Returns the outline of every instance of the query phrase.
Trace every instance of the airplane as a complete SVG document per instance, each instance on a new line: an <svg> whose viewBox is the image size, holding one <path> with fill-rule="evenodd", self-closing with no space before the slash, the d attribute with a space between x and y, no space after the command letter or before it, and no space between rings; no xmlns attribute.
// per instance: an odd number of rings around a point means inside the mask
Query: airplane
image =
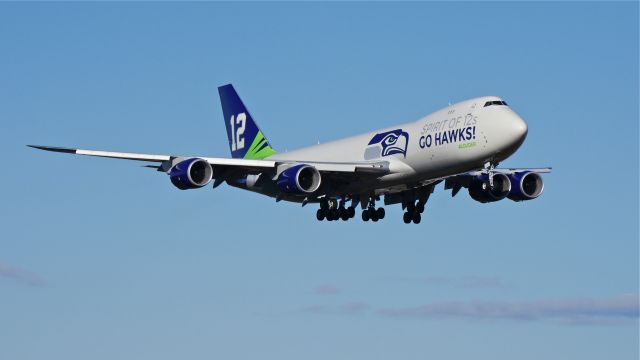
<svg viewBox="0 0 640 360"><path fill-rule="evenodd" d="M316 215L317 220L346 221L355 217L356 208L360 205L362 220L376 222L386 217L384 207L376 207L376 203L384 196L384 205L401 204L404 223L420 223L425 205L437 184L444 182L444 188L454 196L463 188L467 189L471 198L482 203L490 203L507 198L517 202L535 199L543 192L544 182L540 174L551 172L551 168L497 168L498 164L516 152L527 136L528 127L524 120L499 97L489 96L475 98L450 105L418 120L284 153L275 151L230 83L218 88L230 150L232 158L131 153L33 145L28 146L42 150L73 154L141 161L151 163L144 166L167 174L175 187L182 190L201 188L212 182L213 189L226 182L230 186L270 196L276 200L319 205Z"/></svg>

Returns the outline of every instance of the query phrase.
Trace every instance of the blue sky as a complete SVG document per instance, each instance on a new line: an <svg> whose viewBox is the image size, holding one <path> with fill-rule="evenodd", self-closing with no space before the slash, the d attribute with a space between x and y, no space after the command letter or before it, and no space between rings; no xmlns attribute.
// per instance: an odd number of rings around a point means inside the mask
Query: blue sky
<svg viewBox="0 0 640 360"><path fill-rule="evenodd" d="M166 359L183 358L366 359L482 358L505 359L638 359L638 3L304 3L199 3L35 4L1 3L0 8L0 149L5 158L0 207L0 359ZM504 166L554 166L541 197L532 202L478 204L463 193L453 199L441 188L431 197L420 226L405 226L398 207L387 207L387 218L377 223L317 223L314 208L282 203L225 186L188 191L173 189L167 177L130 162L38 152L23 145L30 143L139 152L228 156L228 150L216 86L232 82L274 146L281 151L418 118L458 100L484 95L501 95L530 125L526 143Z"/></svg>

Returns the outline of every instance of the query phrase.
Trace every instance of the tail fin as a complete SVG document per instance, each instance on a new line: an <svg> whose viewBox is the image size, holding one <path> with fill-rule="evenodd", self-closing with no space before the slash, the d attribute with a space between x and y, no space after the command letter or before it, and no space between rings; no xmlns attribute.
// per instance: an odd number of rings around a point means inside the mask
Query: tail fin
<svg viewBox="0 0 640 360"><path fill-rule="evenodd" d="M262 159L276 153L269 143L243 103L231 84L227 84L218 88L226 128L232 157L234 158L257 159Z"/></svg>

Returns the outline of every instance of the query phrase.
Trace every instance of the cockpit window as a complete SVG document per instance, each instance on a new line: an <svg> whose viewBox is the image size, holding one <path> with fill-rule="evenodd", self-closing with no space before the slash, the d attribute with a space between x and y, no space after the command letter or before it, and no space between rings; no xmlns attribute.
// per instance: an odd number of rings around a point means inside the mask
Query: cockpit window
<svg viewBox="0 0 640 360"><path fill-rule="evenodd" d="M502 105L507 106L507 103L504 101L489 101L485 103L484 107L486 107L494 105Z"/></svg>

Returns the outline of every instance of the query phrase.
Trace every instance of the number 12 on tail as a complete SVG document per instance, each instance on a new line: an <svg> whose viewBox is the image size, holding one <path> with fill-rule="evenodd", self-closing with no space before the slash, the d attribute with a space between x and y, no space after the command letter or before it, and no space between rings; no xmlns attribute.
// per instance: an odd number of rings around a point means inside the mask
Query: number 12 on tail
<svg viewBox="0 0 640 360"><path fill-rule="evenodd" d="M244 148L245 144L243 135L245 131L246 121L246 114L243 112L236 116L232 115L230 119L231 135L231 150L234 151L239 150Z"/></svg>

